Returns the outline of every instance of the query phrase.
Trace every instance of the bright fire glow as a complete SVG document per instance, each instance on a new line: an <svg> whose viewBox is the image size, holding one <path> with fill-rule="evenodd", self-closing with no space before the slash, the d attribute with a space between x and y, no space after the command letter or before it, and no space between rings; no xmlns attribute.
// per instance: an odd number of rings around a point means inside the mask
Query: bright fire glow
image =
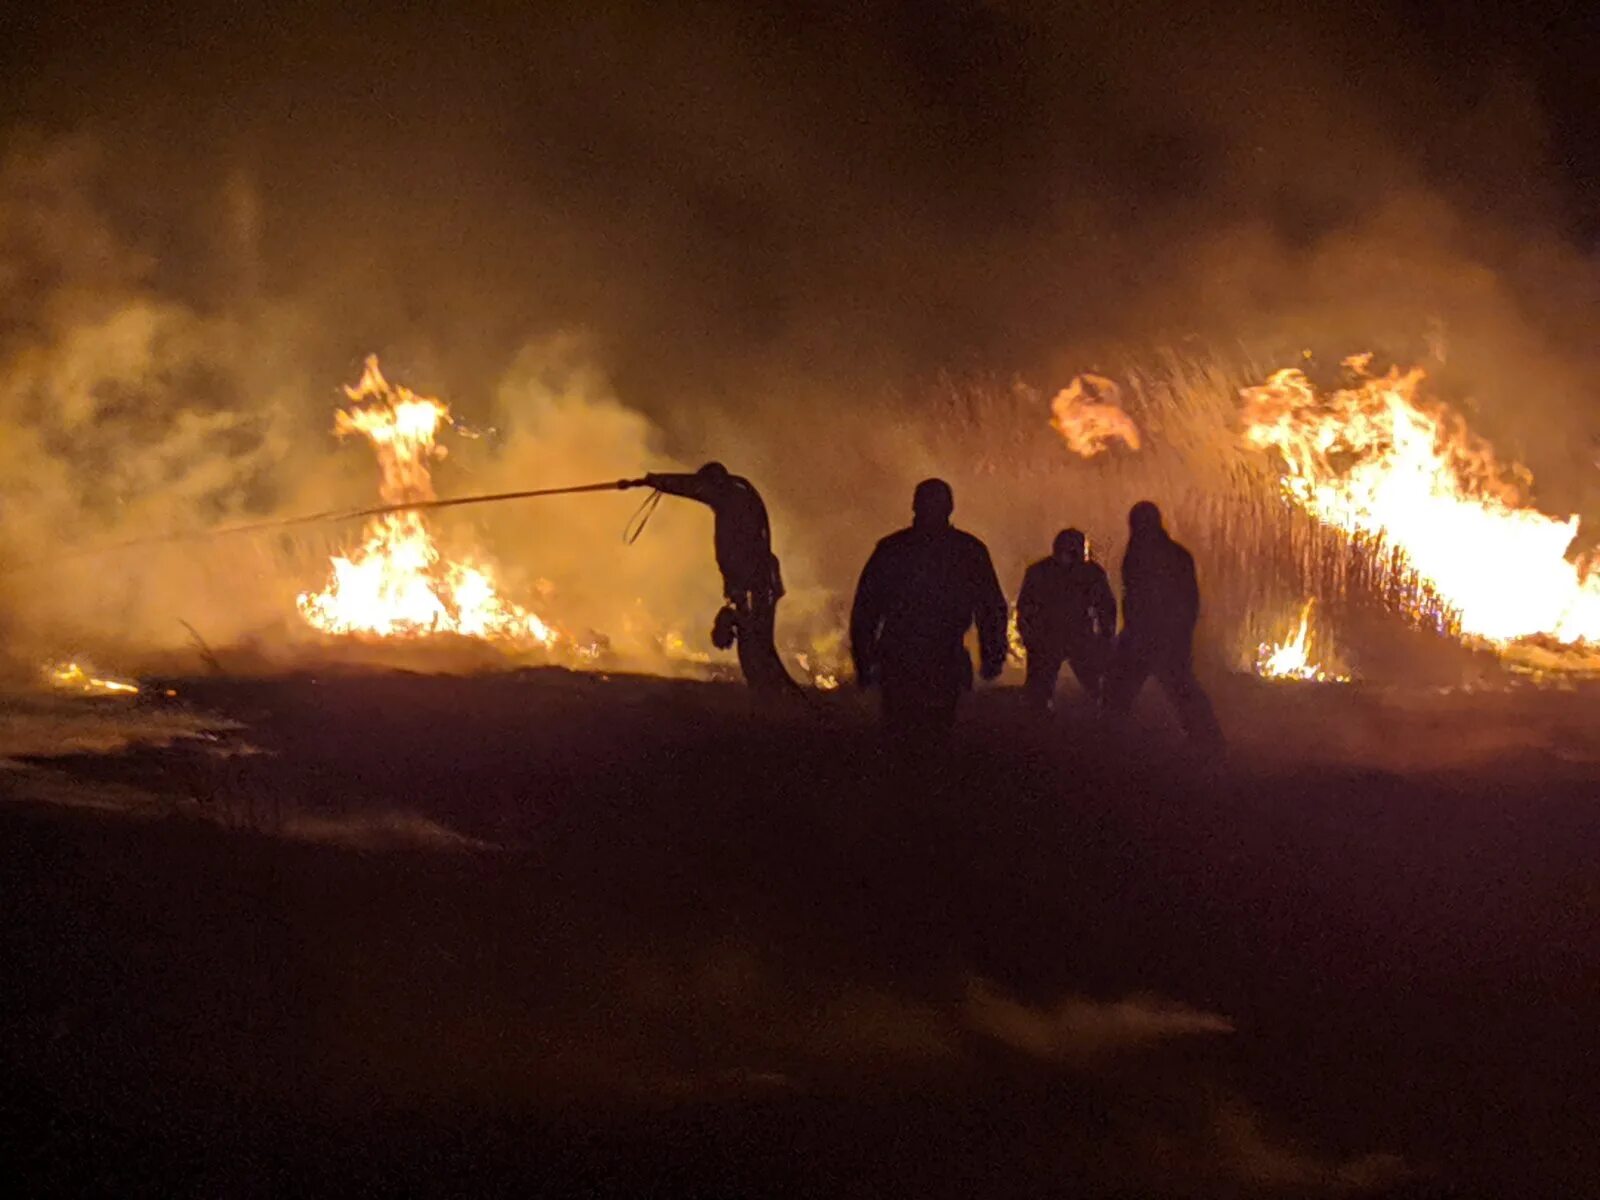
<svg viewBox="0 0 1600 1200"><path fill-rule="evenodd" d="M1315 603L1313 598L1307 600L1301 610L1296 628L1282 641L1276 644L1264 643L1259 647L1256 670L1262 677L1322 682L1347 682L1350 677L1332 672L1311 661L1309 643L1311 613Z"/></svg>
<svg viewBox="0 0 1600 1200"><path fill-rule="evenodd" d="M1141 448L1140 432L1132 419L1122 408L1120 390L1114 381L1095 375L1085 374L1077 377L1051 401L1052 415L1051 424L1061 435L1072 452L1086 458L1095 456L1107 450L1114 441L1122 441L1131 451Z"/></svg>
<svg viewBox="0 0 1600 1200"><path fill-rule="evenodd" d="M1403 553L1415 570L1457 611L1462 632L1498 643L1544 634L1563 642L1600 641L1600 572L1565 557L1578 528L1578 518L1556 519L1524 504L1527 471L1497 463L1492 448L1441 406L1418 399L1424 373L1418 369L1376 377L1366 374L1367 355L1347 361L1355 374L1349 386L1321 394L1298 368L1276 371L1264 385L1243 389L1245 438L1254 447L1275 450L1282 460L1281 487L1290 499L1318 519L1355 536L1380 536Z"/></svg>
<svg viewBox="0 0 1600 1200"><path fill-rule="evenodd" d="M811 680L813 686L822 691L831 691L839 689L838 675L814 660L811 655L799 653L794 656L797 665L803 674Z"/></svg>
<svg viewBox="0 0 1600 1200"><path fill-rule="evenodd" d="M1027 658L1027 651L1020 632L1018 610L1013 606L1008 614L1007 635L1008 658L1020 664L1025 662Z"/></svg>
<svg viewBox="0 0 1600 1200"><path fill-rule="evenodd" d="M93 695L130 695L139 693L139 687L131 682L108 677L97 676L77 661L46 665L44 669L45 680L52 686L64 690Z"/></svg>
<svg viewBox="0 0 1600 1200"><path fill-rule="evenodd" d="M444 633L553 645L560 635L537 616L499 595L491 565L469 558L448 558L441 553L423 513L407 511L368 518L360 543L345 554L331 557L331 578L325 590L300 594L297 607L308 624L327 633L381 637L413 637ZM386 382L375 357L368 357L360 383L344 390L352 406L337 413L335 433L341 437L357 432L370 439L380 467L380 495L387 505L434 500L430 462L445 455L435 441L438 428L448 417L447 405Z"/></svg>

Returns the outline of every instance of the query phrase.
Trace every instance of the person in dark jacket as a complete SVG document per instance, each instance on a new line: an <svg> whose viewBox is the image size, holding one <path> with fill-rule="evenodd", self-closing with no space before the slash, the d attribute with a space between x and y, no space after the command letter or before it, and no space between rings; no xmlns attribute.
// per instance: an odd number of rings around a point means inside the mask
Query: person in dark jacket
<svg viewBox="0 0 1600 1200"><path fill-rule="evenodd" d="M977 537L952 527L953 491L944 480L928 479L916 486L913 525L881 539L864 567L855 594L850 626L852 655L861 687L880 686L885 726L896 738L925 741L951 729L961 694L972 687L972 660L963 642L967 630L977 623L982 678L996 679L1005 664L1007 608L987 547Z"/></svg>
<svg viewBox="0 0 1600 1200"><path fill-rule="evenodd" d="M1223 740L1211 703L1193 673L1192 642L1201 604L1193 556L1166 533L1158 507L1150 501L1141 501L1129 511L1130 539L1122 562L1123 626L1104 688L1105 707L1113 714L1126 714L1145 681L1153 675L1166 693L1191 741L1217 745Z"/></svg>
<svg viewBox="0 0 1600 1200"><path fill-rule="evenodd" d="M722 649L735 644L742 673L750 689L761 693L798 693L800 689L784 667L774 644L776 603L784 594L779 562L772 550L767 509L758 491L746 478L731 474L723 464L709 461L694 473L652 473L639 480L626 481L629 486L647 486L705 504L713 510L715 559L722 576L726 604L713 626L713 641Z"/></svg>
<svg viewBox="0 0 1600 1200"><path fill-rule="evenodd" d="M1117 607L1104 568L1088 557L1086 536L1078 529L1065 529L1054 539L1052 556L1033 563L1025 573L1017 604L1018 631L1027 653L1026 697L1041 712L1051 708L1062 662L1070 664L1087 697L1098 704L1116 635Z"/></svg>

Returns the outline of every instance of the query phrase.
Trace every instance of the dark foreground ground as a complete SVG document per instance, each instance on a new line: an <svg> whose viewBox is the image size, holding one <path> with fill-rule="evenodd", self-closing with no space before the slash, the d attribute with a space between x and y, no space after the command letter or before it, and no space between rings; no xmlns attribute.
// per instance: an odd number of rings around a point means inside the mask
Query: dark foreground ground
<svg viewBox="0 0 1600 1200"><path fill-rule="evenodd" d="M1594 1075L1600 1000L1600 826L1593 696L1553 692L1407 697L1238 684L1218 698L1236 747L1225 766L1186 759L1151 705L1149 745L1100 742L1065 718L1046 731L1026 725L1005 689L975 698L956 743L921 769L885 760L855 697L828 697L814 714L751 715L733 687L538 673L467 679L390 676L178 684L181 704L234 717L244 728L163 748L60 756L52 722L157 720L157 710L56 712L7 751L29 757L0 775L0 854L5 1176L32 1194L235 1196L356 1193L912 1196L1600 1194Z"/></svg>

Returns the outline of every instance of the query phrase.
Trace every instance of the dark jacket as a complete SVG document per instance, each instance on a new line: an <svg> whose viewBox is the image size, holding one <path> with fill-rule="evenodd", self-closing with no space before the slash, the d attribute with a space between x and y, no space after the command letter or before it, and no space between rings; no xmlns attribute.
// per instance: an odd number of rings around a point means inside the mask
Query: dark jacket
<svg viewBox="0 0 1600 1200"><path fill-rule="evenodd" d="M1132 538L1122 561L1124 629L1130 637L1146 642L1188 646L1199 616L1200 602L1197 577L1192 555L1162 530Z"/></svg>
<svg viewBox="0 0 1600 1200"><path fill-rule="evenodd" d="M984 666L999 669L1006 656L1007 605L985 544L976 537L946 525L924 527L914 525L880 540L864 568L857 587L851 618L852 653L859 678L940 690L970 688L973 664L962 642L967 631L976 622Z"/></svg>
<svg viewBox="0 0 1600 1200"><path fill-rule="evenodd" d="M1052 556L1031 564L1025 573L1017 605L1018 631L1029 653L1045 657L1065 655L1069 651L1112 636L1116 630L1117 606L1104 569L1091 560L1065 565Z"/></svg>
<svg viewBox="0 0 1600 1200"><path fill-rule="evenodd" d="M664 492L696 500L712 508L715 517L714 544L716 561L723 578L725 595L732 598L749 592L775 600L784 594L778 560L772 552L768 513L760 494L744 476L728 475L709 477L696 473L675 474L666 473L646 475L646 483Z"/></svg>

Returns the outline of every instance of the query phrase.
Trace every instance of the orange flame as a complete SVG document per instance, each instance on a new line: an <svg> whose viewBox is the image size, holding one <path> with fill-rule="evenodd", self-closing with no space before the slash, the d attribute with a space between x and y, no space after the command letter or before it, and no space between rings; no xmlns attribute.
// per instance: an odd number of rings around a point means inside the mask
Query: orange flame
<svg viewBox="0 0 1600 1200"><path fill-rule="evenodd" d="M1567 643L1600 641L1600 573L1565 557L1578 528L1578 518L1556 519L1523 503L1530 478L1524 468L1499 464L1490 445L1442 407L1418 399L1425 372L1418 369L1375 377L1366 374L1368 355L1346 361L1355 374L1349 386L1321 394L1299 369L1279 370L1264 385L1243 389L1245 438L1251 446L1275 450L1281 459L1283 493L1313 516L1354 536L1380 536L1403 553L1415 569L1459 613L1463 632L1500 644L1526 636L1546 635Z"/></svg>
<svg viewBox="0 0 1600 1200"><path fill-rule="evenodd" d="M1141 438L1137 426L1121 406L1120 390L1113 380L1090 374L1076 376L1051 402L1052 414L1051 424L1061 435L1072 452L1086 458L1095 456L1109 449L1113 442L1121 441L1131 450L1141 449Z"/></svg>
<svg viewBox="0 0 1600 1200"><path fill-rule="evenodd" d="M539 617L498 595L492 566L469 558L451 559L442 556L425 517L420 512L399 512L369 518L360 543L347 553L331 557L331 578L325 590L300 594L298 608L307 623L328 634L409 637L443 633L553 645L560 635ZM429 462L445 456L434 437L450 412L444 403L387 383L374 356L368 358L359 384L344 389L353 406L336 414L335 433L341 437L358 432L369 439L379 460L381 498L390 505L435 499Z"/></svg>
<svg viewBox="0 0 1600 1200"><path fill-rule="evenodd" d="M42 670L45 680L52 686L58 689L92 695L137 695L140 691L139 686L131 681L93 674L93 669L74 661L47 664Z"/></svg>
<svg viewBox="0 0 1600 1200"><path fill-rule="evenodd" d="M1265 678L1326 682L1349 682L1349 676L1337 673L1312 660L1310 649L1311 614L1316 599L1312 598L1306 600L1300 612L1297 626L1283 641L1276 643L1264 643L1259 647L1256 668L1257 673Z"/></svg>

